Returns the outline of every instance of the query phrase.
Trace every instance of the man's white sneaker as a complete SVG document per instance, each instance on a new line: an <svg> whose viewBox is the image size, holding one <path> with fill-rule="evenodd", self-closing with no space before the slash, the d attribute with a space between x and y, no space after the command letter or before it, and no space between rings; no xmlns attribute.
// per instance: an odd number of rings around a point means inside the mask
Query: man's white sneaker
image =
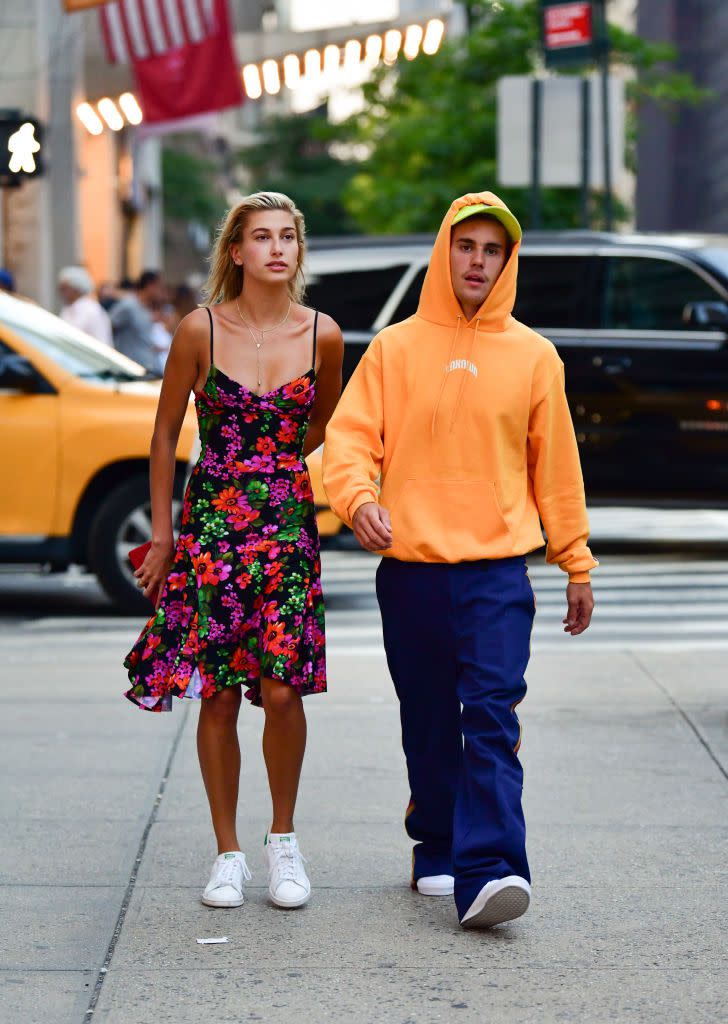
<svg viewBox="0 0 728 1024"><path fill-rule="evenodd" d="M252 878L243 853L239 851L234 851L221 854L216 858L213 866L210 880L201 897L203 904L216 908L231 908L241 906L244 902L244 884Z"/></svg>
<svg viewBox="0 0 728 1024"><path fill-rule="evenodd" d="M489 882L483 887L460 923L465 928L486 928L518 918L526 912L530 903L531 887L525 879L519 876L505 876L507 877Z"/></svg>
<svg viewBox="0 0 728 1024"><path fill-rule="evenodd" d="M304 867L305 862L298 845L295 833L286 834L267 834L265 846L269 870L269 895L275 905L288 909L303 906L308 900L311 893L311 886Z"/></svg>
<svg viewBox="0 0 728 1024"><path fill-rule="evenodd" d="M416 885L417 891L421 894L428 896L449 896L453 894L454 890L454 878L452 875L442 874L441 875L427 876L422 877L417 880Z"/></svg>

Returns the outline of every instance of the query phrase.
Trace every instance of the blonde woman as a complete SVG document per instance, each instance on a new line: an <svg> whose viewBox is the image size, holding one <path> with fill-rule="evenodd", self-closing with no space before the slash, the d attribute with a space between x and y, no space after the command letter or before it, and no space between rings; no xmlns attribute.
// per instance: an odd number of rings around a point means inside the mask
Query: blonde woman
<svg viewBox="0 0 728 1024"><path fill-rule="evenodd" d="M228 213L216 242L206 291L210 304L186 315L175 333L164 375L151 449L152 547L136 574L146 596L159 591L155 611L125 661L131 684L126 696L143 709L171 710L172 696L201 698L197 746L219 851L202 902L213 907L237 907L244 902L244 884L251 876L235 830L241 760L236 724L244 686L247 699L265 710L263 747L272 801L272 822L265 841L271 901L287 909L305 904L311 891L292 820L307 736L302 696L326 691L324 620L318 534L305 456L318 447L340 394L343 341L335 321L302 305L305 220L292 201L282 194L261 192L245 198ZM185 494L180 535L174 545L171 509L176 443L191 390L195 395L202 449Z"/></svg>

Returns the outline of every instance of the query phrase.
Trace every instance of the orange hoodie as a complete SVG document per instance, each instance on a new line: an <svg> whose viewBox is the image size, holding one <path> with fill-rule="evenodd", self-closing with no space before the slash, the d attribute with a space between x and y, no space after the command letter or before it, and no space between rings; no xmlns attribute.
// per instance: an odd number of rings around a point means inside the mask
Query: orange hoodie
<svg viewBox="0 0 728 1024"><path fill-rule="evenodd" d="M497 281L473 319L467 322L453 290L450 272L450 235L452 218L461 207L481 203L505 207L499 197L487 192L464 195L453 202L438 232L416 315L382 330L371 343L348 384L327 429L323 462L324 485L332 508L349 526L356 510L367 501L379 501L391 513L393 544L381 554L407 561L450 562L500 558L528 553L544 544L539 517L548 537L547 562L558 563L574 583L589 581L589 570L597 564L586 544L589 531L578 451L564 389L564 367L552 343L517 321L510 315L515 301L519 243L515 246Z"/></svg>

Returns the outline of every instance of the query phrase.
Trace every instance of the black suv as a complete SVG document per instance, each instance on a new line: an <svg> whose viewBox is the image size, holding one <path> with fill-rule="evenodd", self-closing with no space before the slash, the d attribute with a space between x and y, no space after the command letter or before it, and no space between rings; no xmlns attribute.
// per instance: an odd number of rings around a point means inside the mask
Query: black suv
<svg viewBox="0 0 728 1024"><path fill-rule="evenodd" d="M518 296L514 316L554 342L566 366L567 390L590 498L712 502L728 502L728 238L566 233L526 233L520 254ZM345 375L347 379L373 335L388 324L404 319L415 311L433 240L417 236L400 238L351 238L314 240L307 262L308 303L331 314L342 327L346 343Z"/></svg>

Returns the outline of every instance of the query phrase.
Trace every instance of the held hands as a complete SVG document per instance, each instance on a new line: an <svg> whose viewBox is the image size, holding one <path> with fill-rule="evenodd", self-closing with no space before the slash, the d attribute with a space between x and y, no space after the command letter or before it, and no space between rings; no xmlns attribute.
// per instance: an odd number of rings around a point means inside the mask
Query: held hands
<svg viewBox="0 0 728 1024"><path fill-rule="evenodd" d="M567 588L567 617L563 620L564 626L564 631L574 636L581 634L587 629L590 623L594 607L594 599L590 583L568 583Z"/></svg>
<svg viewBox="0 0 728 1024"><path fill-rule="evenodd" d="M142 564L134 573L138 585L145 597L149 597L155 588L159 587L159 595L154 607L158 608L162 593L162 589L171 569L174 559L174 545L172 541L166 543L153 543Z"/></svg>
<svg viewBox="0 0 728 1024"><path fill-rule="evenodd" d="M392 543L392 534L390 513L376 502L370 501L360 506L355 513L352 520L353 531L360 545L366 550L374 552L389 548Z"/></svg>

